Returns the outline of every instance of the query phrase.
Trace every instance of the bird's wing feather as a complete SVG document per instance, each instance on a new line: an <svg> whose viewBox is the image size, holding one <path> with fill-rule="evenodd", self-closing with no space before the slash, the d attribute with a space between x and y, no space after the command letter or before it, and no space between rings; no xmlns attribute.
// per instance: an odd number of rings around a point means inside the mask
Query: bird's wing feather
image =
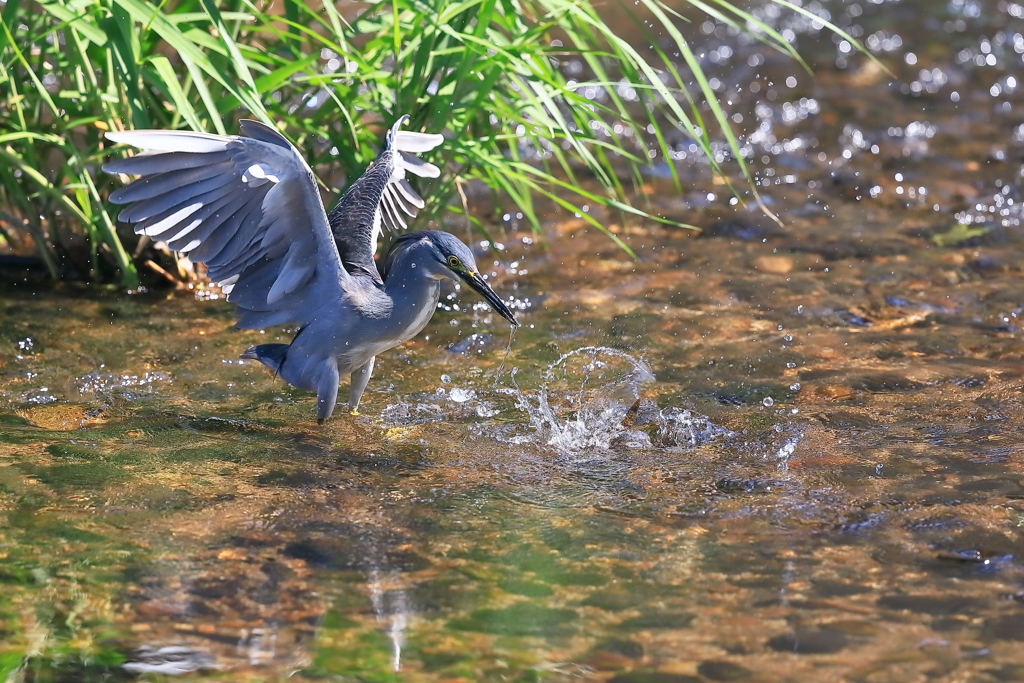
<svg viewBox="0 0 1024 683"><path fill-rule="evenodd" d="M141 154L107 163L104 171L143 176L111 194L111 202L128 205L118 219L134 224L135 231L167 243L170 249L186 253L193 261L206 263L210 278L221 283L228 296L240 309L240 328L287 323L309 324L323 302L341 297L349 277L338 253L312 171L292 145L276 131L259 122L241 121L242 136L226 136L180 131L130 131L106 133L109 139L146 150Z"/></svg>
<svg viewBox="0 0 1024 683"><path fill-rule="evenodd" d="M348 190L328 216L342 262L350 273L359 273L380 283L381 279L373 260L382 228L393 230L408 228L405 216L413 217L426 205L406 178L408 174L431 178L440 176L440 168L419 159L414 154L430 151L443 142L444 136L397 130L409 118L403 116L388 133L385 148L359 179Z"/></svg>

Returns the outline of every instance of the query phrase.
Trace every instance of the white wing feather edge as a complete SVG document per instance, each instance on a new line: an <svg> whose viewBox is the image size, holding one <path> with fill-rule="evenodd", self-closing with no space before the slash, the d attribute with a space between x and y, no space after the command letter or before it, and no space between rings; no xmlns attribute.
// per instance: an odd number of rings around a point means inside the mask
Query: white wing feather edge
<svg viewBox="0 0 1024 683"><path fill-rule="evenodd" d="M393 161L393 169L391 177L383 190L374 223L373 237L375 245L380 227L386 227L391 230L407 229L408 225L402 214L415 217L418 209L424 208L425 202L415 191L405 177L410 174L426 178L438 178L441 173L439 168L435 165L420 159L415 155L431 151L445 141L442 135L397 130L392 141Z"/></svg>

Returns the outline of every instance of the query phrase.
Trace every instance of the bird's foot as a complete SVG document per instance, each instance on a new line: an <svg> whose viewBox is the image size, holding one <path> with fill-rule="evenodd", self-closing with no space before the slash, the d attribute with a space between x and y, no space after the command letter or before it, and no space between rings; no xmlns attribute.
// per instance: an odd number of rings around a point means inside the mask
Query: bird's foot
<svg viewBox="0 0 1024 683"><path fill-rule="evenodd" d="M349 413L353 416L357 416L361 415L361 414L357 408L353 408Z"/></svg>
<svg viewBox="0 0 1024 683"><path fill-rule="evenodd" d="M326 419L322 418L318 418L317 420L317 424L319 425L323 425L326 421Z"/></svg>

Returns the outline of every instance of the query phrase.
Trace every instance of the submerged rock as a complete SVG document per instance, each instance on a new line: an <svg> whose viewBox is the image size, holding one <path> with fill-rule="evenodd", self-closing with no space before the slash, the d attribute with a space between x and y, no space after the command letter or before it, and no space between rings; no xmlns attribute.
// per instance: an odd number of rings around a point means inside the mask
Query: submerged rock
<svg viewBox="0 0 1024 683"><path fill-rule="evenodd" d="M703 683L699 677L684 674L680 674L656 671L635 671L617 675L608 681L608 683Z"/></svg>
<svg viewBox="0 0 1024 683"><path fill-rule="evenodd" d="M823 629L821 630L800 630L795 632L774 637L767 642L768 646L774 650L792 652L799 654L824 654L837 652L847 646L848 640L844 634L836 631Z"/></svg>
<svg viewBox="0 0 1024 683"><path fill-rule="evenodd" d="M746 680L752 676L752 672L748 669L738 664L732 662L719 660L703 661L698 667L698 673L706 678L715 681L741 681Z"/></svg>

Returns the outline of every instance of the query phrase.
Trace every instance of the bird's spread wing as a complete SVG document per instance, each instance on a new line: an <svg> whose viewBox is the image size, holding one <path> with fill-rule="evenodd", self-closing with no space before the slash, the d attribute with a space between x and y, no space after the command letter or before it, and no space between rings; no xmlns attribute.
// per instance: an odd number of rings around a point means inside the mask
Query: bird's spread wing
<svg viewBox="0 0 1024 683"><path fill-rule="evenodd" d="M131 131L106 133L109 139L145 150L143 154L111 162L102 167L108 172L143 176L111 194L111 202L128 205L117 218L134 225L135 232L167 243L170 249L187 254L192 261L206 263L211 280L218 281L240 312L239 327L249 329L293 322L304 326L313 320L321 304L340 297L349 276L342 265L312 171L292 145L276 131L260 123L247 120L240 123L243 136L225 136L179 131Z"/></svg>
<svg viewBox="0 0 1024 683"><path fill-rule="evenodd" d="M443 142L442 135L400 131L399 127L409 119L404 115L388 133L384 149L358 180L352 185L329 215L329 222L342 260L349 273L363 275L380 282L381 278L373 261L382 227L392 230L405 229L407 225L404 216L414 217L425 204L407 179L407 173L436 179L440 174L438 167L417 158L416 154L430 151Z"/></svg>

